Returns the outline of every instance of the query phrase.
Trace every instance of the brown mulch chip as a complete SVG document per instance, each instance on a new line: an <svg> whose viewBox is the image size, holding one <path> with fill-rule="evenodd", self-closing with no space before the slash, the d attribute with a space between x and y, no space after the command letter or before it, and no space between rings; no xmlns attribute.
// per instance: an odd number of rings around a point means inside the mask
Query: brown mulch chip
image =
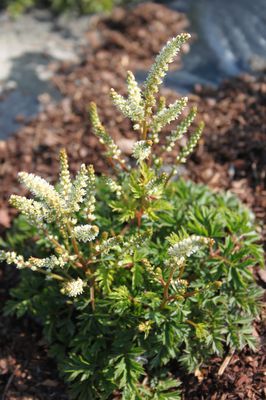
<svg viewBox="0 0 266 400"><path fill-rule="evenodd" d="M266 120L266 74L257 78L249 76L245 76L226 81L217 89L209 89L200 88L196 91L195 100L198 106L200 115L206 125L202 142L188 164L190 175L193 179L207 184L215 189L229 189L236 194L247 204L252 208L257 218L261 223L264 240L266 236Z"/></svg>
<svg viewBox="0 0 266 400"><path fill-rule="evenodd" d="M189 23L184 15L152 3L140 4L129 12L119 8L109 17L103 18L95 17L87 33L89 46L84 51L83 61L77 65L64 63L59 65L57 73L53 80L63 95L63 100L57 105L47 102L45 111L39 114L13 137L6 141L0 141L0 178L1 184L0 207L0 227L2 231L10 225L14 212L8 205L8 199L11 193L23 194L22 188L17 184L17 173L22 170L33 172L54 181L58 171L58 150L63 147L68 150L72 172L76 171L82 162L94 164L97 172L110 173L102 155L102 148L92 133L87 114L89 101L96 101L103 122L120 147L127 153L136 137L129 123L113 107L109 98L109 91L111 86L121 93L125 92L125 79L127 69L135 70L148 68L156 55L168 38L186 30ZM265 221L266 199L265 177L266 151L266 73L258 77L245 76L227 81L217 89L197 87L190 96L191 102L198 105L199 116L206 124L205 132L196 152L189 160L185 173L194 180L207 184L215 190L230 189L252 208L259 221ZM3 317L0 322L0 392L4 393L3 400L27 399L35 400L50 399L63 400L67 399L62 382L58 379L55 365L47 356L47 349L41 338L41 329L35 322L25 318L21 321ZM232 357L222 376L218 376L218 371L223 361L215 357L209 366L198 373L198 379L193 376L182 377L185 400L204 399L214 400L265 399L265 349L262 342L258 352L244 351ZM0 274L0 297L3 303L7 296L7 289L13 286L16 275L8 269ZM265 326L259 320L256 324L257 335L265 345ZM163 89L169 101L177 97L173 91ZM181 64L179 56L171 68L179 68ZM260 281L265 283L265 274L261 272ZM261 222L262 232L266 238L266 229Z"/></svg>
<svg viewBox="0 0 266 400"><path fill-rule="evenodd" d="M182 400L262 400L266 398L266 312L266 308L263 313L262 320L255 322L254 329L254 335L258 337L259 343L259 348L255 353L247 349L238 354L228 355L229 362L221 375L220 373L225 360L215 356L207 367L203 366L201 372L201 379L191 376L180 376L182 383L182 388L184 392Z"/></svg>

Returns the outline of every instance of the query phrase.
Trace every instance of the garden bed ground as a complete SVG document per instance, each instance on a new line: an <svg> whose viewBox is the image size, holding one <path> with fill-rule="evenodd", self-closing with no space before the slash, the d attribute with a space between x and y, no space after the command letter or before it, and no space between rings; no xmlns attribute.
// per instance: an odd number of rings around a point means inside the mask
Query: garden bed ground
<svg viewBox="0 0 266 400"><path fill-rule="evenodd" d="M88 101L95 100L99 106L102 119L122 150L127 153L135 139L135 135L130 126L112 107L108 95L110 86L123 92L125 88L124 82L127 69L137 70L150 67L154 56L169 37L187 29L188 22L185 16L168 10L162 6L144 3L128 13L118 8L110 18L100 19L96 18L87 35L89 45L84 54L84 59L79 65L61 64L53 81L63 96L63 101L55 106L46 99L46 109L8 141L0 143L0 177L1 181L0 224L2 231L9 226L14 214L8 207L7 200L11 193L22 193L16 179L17 172L21 170L32 171L46 177L55 177L58 169L58 150L64 146L68 151L73 172L77 169L81 161L94 164L98 172L109 172L102 157L101 147L92 134L87 115ZM184 172L185 176L207 184L215 190L230 189L251 207L260 221L265 221L266 199L265 177L266 153L266 73L256 77L246 76L227 81L217 89L197 87L190 97L192 102L198 105L200 117L206 122L205 133L197 151L190 160ZM3 393L3 400L28 399L67 399L63 385L57 377L55 364L47 357L47 350L42 340L40 327L33 321L2 318L0 325L0 389ZM265 385L265 349L266 329L264 321L257 321L253 331L262 345L256 353L246 351L233 356L223 375L218 378L217 373L223 360L217 358L212 361L211 366L202 370L203 380L191 376L183 378L184 400L202 399L206 400L247 399L257 400L266 398ZM2 305L7 296L7 291L15 282L17 278L12 269L0 270L0 296ZM170 90L163 90L170 101L177 95ZM265 273L261 272L257 277L265 286ZM261 224L262 235L266 237L266 227ZM173 67L177 68L181 64L179 59Z"/></svg>

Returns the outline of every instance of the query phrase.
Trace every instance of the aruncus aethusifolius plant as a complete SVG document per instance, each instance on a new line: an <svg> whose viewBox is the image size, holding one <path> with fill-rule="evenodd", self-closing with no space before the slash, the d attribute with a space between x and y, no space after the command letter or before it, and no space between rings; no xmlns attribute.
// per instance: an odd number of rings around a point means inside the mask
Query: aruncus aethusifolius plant
<svg viewBox="0 0 266 400"><path fill-rule="evenodd" d="M202 123L190 134L186 145L181 149L169 174L163 172L162 153L171 151L181 137L186 134L196 116L196 108L187 111L188 99L184 96L168 106L164 98L157 99L159 87L175 55L189 38L189 34L181 34L168 42L156 59L142 90L138 85L132 72L127 73L128 94L126 98L111 89L111 96L115 105L126 117L131 119L137 138L132 150L133 164L124 158L119 148L102 125L95 104L90 104L90 115L94 133L105 147L106 158L114 172L112 177L96 178L93 167L82 165L74 180L70 175L66 153L63 149L60 154L60 178L55 187L40 177L25 172L19 173L19 179L36 199L12 195L10 201L33 227L26 236L39 235L36 254L28 258L14 251L0 251L0 258L22 270L21 284L12 292L14 299L8 303L6 310L21 315L27 311L41 319L52 353L58 360L59 369L69 382L74 399L112 399L115 394L125 400L144 399L180 399L180 392L170 362L174 360L191 372L198 368L213 354L221 355L229 348L239 349L246 345L254 346L251 325L252 320L258 313L258 299L260 292L254 283L250 267L262 261L262 248L256 244L258 238L250 213L231 194L214 195L205 187L171 179L179 163L184 163L198 142L203 129ZM160 156L154 152L154 146L161 141L161 131L167 124L180 118L184 110L186 114L161 144Z"/></svg>

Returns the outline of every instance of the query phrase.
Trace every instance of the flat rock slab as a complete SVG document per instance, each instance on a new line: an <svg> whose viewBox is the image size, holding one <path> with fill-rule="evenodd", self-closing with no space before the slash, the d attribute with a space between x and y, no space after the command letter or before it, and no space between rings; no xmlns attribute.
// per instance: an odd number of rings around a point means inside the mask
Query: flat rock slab
<svg viewBox="0 0 266 400"><path fill-rule="evenodd" d="M53 62L62 61L79 62L82 45L86 43L85 33L88 28L91 17L74 18L73 16L56 18L47 10L35 10L30 13L23 15L16 19L12 19L5 13L0 14L0 100L0 139L5 138L11 133L17 130L21 122L41 110L41 103L47 101L47 96L39 98L41 94L46 93L56 101L60 98L59 91L49 82L54 72Z"/></svg>

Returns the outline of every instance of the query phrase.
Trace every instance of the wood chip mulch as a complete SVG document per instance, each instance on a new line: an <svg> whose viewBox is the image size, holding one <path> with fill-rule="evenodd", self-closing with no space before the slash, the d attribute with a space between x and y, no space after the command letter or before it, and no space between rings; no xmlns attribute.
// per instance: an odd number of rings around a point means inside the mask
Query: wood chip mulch
<svg viewBox="0 0 266 400"><path fill-rule="evenodd" d="M127 69L135 70L149 68L154 57L168 38L186 30L189 23L184 15L152 3L140 4L129 12L118 8L110 17L94 19L87 33L89 46L84 51L84 58L79 65L60 64L54 82L63 95L63 99L57 106L48 101L44 112L39 114L13 137L6 141L0 141L0 180L1 184L0 207L0 226L3 230L10 225L14 212L9 208L7 200L11 193L23 194L16 178L18 171L25 170L54 179L58 171L58 151L63 146L69 151L71 170L76 171L81 162L94 163L97 172L109 173L102 155L102 148L91 132L87 114L88 103L93 100L98 104L102 120L123 151L127 154L136 138L130 126L112 106L108 94L111 86L122 93L125 89L125 78ZM189 160L185 174L197 181L208 184L214 189L230 189L252 208L261 224L261 229L265 239L266 201L265 174L266 156L266 72L258 77L245 76L225 82L217 90L197 87L190 97L192 102L198 105L199 115L206 123L205 133L196 152ZM0 392L3 400L44 400L50 399L67 400L66 391L56 372L56 368L52 360L47 357L47 349L41 338L41 330L37 323L26 318L21 321L2 317L0 321ZM258 320L253 327L260 344L257 352L244 351L233 355L223 374L217 376L223 360L214 357L209 367L203 368L197 378L193 376L181 377L185 400L260 400L266 398L265 340L266 336L266 321ZM0 297L2 305L8 295L8 289L13 286L17 276L11 268L0 269ZM169 101L177 96L175 92L163 89ZM266 283L265 273L257 276L262 285ZM172 68L179 68L181 64L180 57Z"/></svg>

